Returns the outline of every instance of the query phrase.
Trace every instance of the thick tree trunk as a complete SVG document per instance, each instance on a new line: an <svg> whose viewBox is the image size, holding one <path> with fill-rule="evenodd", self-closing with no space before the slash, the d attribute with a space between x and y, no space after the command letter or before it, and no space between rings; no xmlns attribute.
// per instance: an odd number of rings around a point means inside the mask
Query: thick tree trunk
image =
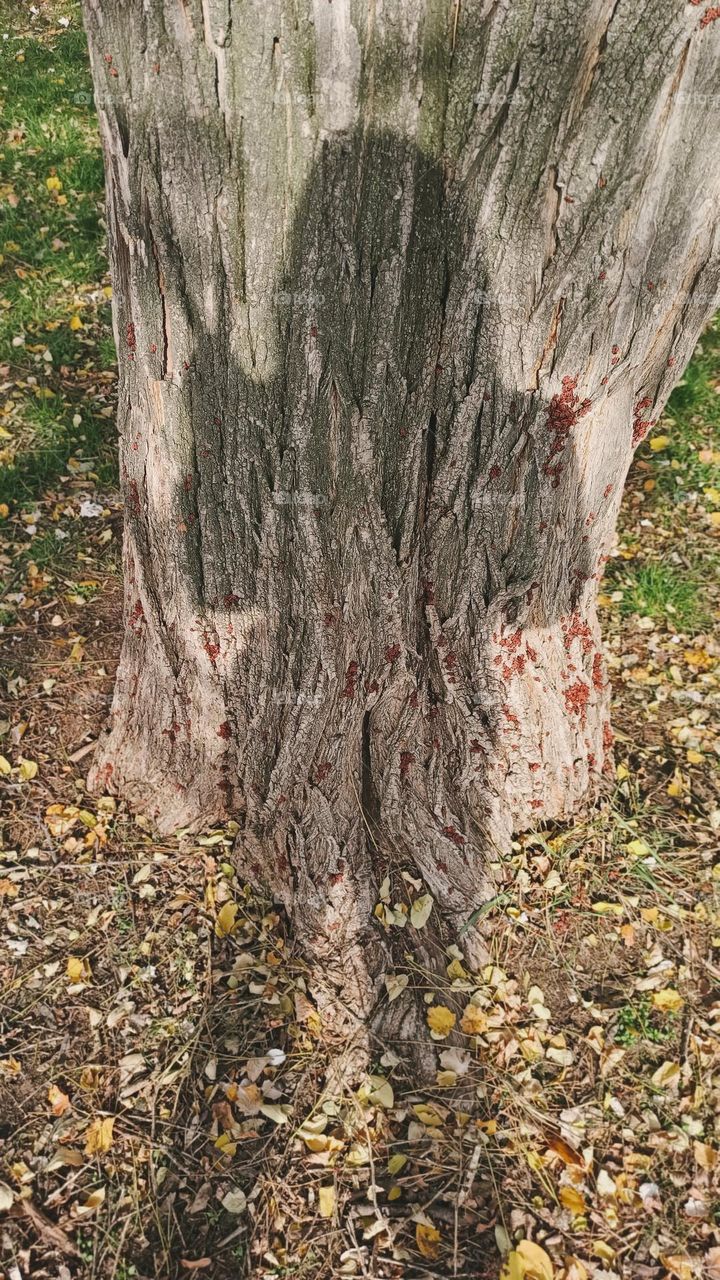
<svg viewBox="0 0 720 1280"><path fill-rule="evenodd" d="M380 960L370 926L379 885L389 868L418 876L454 928L492 893L490 864L513 830L570 814L594 792L612 742L595 598L632 451L659 413L715 303L720 134L705 125L716 76L720 26L697 0L472 0L84 0L107 170L108 220L120 378L119 423L126 508L126 629L110 727L94 766L93 785L118 792L168 830L236 819L243 869L282 896L314 954L341 958L350 996L361 1010L371 1001Z"/></svg>

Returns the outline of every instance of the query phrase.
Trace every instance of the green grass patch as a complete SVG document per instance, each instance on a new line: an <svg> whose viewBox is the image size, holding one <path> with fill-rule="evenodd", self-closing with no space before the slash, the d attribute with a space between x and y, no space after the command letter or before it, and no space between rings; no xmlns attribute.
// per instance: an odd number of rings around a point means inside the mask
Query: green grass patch
<svg viewBox="0 0 720 1280"><path fill-rule="evenodd" d="M670 624L679 631L698 632L710 624L710 620L699 581L691 573L667 564L650 562L634 568L623 567L621 579L618 584L624 592L620 607L622 614L636 614L654 619L661 624Z"/></svg>
<svg viewBox="0 0 720 1280"><path fill-rule="evenodd" d="M669 434L670 440L667 450L657 454L651 447L653 436L637 451L640 459L658 464L655 472L660 493L674 502L685 501L689 493L696 492L702 495L707 489L720 487L720 338L720 316L716 316L706 330L694 353L693 359L670 397L661 422L654 435Z"/></svg>
<svg viewBox="0 0 720 1280"><path fill-rule="evenodd" d="M0 110L2 179L0 183L0 357L7 389L0 405L0 501L15 512L40 499L64 473L84 474L89 467L101 488L116 483L114 429L103 409L110 403L115 356L110 327L110 294L101 219L104 195L104 177L85 39L78 4L68 0L34 14L15 14L6 40L0 41Z"/></svg>

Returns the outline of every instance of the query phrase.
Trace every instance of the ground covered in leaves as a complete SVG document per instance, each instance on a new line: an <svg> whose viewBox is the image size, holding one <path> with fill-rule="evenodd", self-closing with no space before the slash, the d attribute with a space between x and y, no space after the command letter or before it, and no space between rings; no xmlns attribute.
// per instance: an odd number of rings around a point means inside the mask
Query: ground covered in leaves
<svg viewBox="0 0 720 1280"><path fill-rule="evenodd" d="M389 1001L409 983L423 994L441 1065L433 1086L413 1092L400 1061L380 1046L367 1079L325 1085L332 1050L280 912L234 875L231 830L158 841L147 821L84 791L84 773L108 701L121 626L118 572L120 520L112 423L115 376L102 231L102 172L78 6L62 0L6 15L0 27L2 130L0 360L0 642L7 676L0 715L2 1047L0 1051L0 1272L11 1280L158 1277L499 1277L535 1280L720 1279L718 891L720 646L715 634L720 520L720 328L711 326L654 436L641 448L628 485L619 537L602 596L618 744L615 786L585 824L523 837L498 873L501 890L487 912L493 964L472 975L450 949L442 988L413 962L412 940L435 908L419 882L406 884L407 965L385 979ZM378 916L396 920L395 904L380 903Z"/></svg>

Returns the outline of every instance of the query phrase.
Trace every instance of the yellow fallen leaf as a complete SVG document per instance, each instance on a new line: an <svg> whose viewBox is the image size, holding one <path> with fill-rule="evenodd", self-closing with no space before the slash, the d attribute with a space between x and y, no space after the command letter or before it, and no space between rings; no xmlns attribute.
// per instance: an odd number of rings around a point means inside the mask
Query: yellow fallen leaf
<svg viewBox="0 0 720 1280"><path fill-rule="evenodd" d="M440 1250L441 1235L439 1230L433 1226L422 1223L416 1224L416 1240L417 1246L421 1254L426 1258L433 1260L439 1256Z"/></svg>
<svg viewBox="0 0 720 1280"><path fill-rule="evenodd" d="M614 915L621 916L624 910L623 905L604 901L599 901L590 905L594 914L603 915Z"/></svg>
<svg viewBox="0 0 720 1280"><path fill-rule="evenodd" d="M66 967L67 976L72 983L80 983L88 980L91 974L89 962L85 959L71 956L67 958Z"/></svg>
<svg viewBox="0 0 720 1280"><path fill-rule="evenodd" d="M113 1141L113 1135L114 1117L110 1116L97 1119L90 1124L85 1136L85 1153L89 1156L106 1152L111 1148Z"/></svg>
<svg viewBox="0 0 720 1280"><path fill-rule="evenodd" d="M20 756L19 774L22 781L29 781L35 778L38 772L38 765L36 761L30 760Z"/></svg>
<svg viewBox="0 0 720 1280"><path fill-rule="evenodd" d="M49 191L62 191L62 181L56 176L51 176L46 179L46 186Z"/></svg>
<svg viewBox="0 0 720 1280"><path fill-rule="evenodd" d="M683 1000L678 991L672 988L665 988L653 993L652 998L653 1005L657 1008L664 1011L677 1012L682 1008Z"/></svg>
<svg viewBox="0 0 720 1280"><path fill-rule="evenodd" d="M650 447L652 451L657 452L666 448L670 442L670 437L666 435L655 435L650 440Z"/></svg>
<svg viewBox="0 0 720 1280"><path fill-rule="evenodd" d="M559 1199L564 1208L576 1215L584 1213L586 1207L584 1198L580 1192L575 1188L569 1185L565 1185L560 1188L559 1193Z"/></svg>
<svg viewBox="0 0 720 1280"><path fill-rule="evenodd" d="M100 1207L104 1203L106 1196L106 1191L104 1187L101 1187L90 1193L82 1205L78 1206L74 1214L79 1218L88 1216Z"/></svg>
<svg viewBox="0 0 720 1280"><path fill-rule="evenodd" d="M553 1280L554 1274L554 1267L551 1259L544 1249L533 1242L524 1239L518 1244L517 1248L509 1254L503 1269L501 1280Z"/></svg>
<svg viewBox="0 0 720 1280"><path fill-rule="evenodd" d="M215 925L215 933L218 938L222 938L228 936L233 933L237 926L237 920L238 904L233 901L226 901L218 912Z"/></svg>
<svg viewBox="0 0 720 1280"><path fill-rule="evenodd" d="M408 1157L399 1153L390 1157L387 1164L387 1172L392 1176L398 1173L404 1166L407 1163Z"/></svg>
<svg viewBox="0 0 720 1280"><path fill-rule="evenodd" d="M456 1020L456 1016L448 1007L441 1005L433 1005L428 1010L427 1015L427 1023L433 1039L443 1039L450 1033L455 1025Z"/></svg>
<svg viewBox="0 0 720 1280"><path fill-rule="evenodd" d="M720 528L720 511L716 511L708 514L708 521L712 526L716 528Z"/></svg>
<svg viewBox="0 0 720 1280"><path fill-rule="evenodd" d="M626 844L625 849L632 857L641 858L652 855L652 850L644 840L639 839L635 839Z"/></svg>
<svg viewBox="0 0 720 1280"><path fill-rule="evenodd" d="M326 1219L332 1218L334 1213L336 1198L335 1186L331 1185L324 1185L319 1188L318 1195L318 1205L320 1216Z"/></svg>
<svg viewBox="0 0 720 1280"><path fill-rule="evenodd" d="M417 929L423 928L427 922L432 911L434 901L431 895L425 894L416 898L412 904L410 915L411 924Z"/></svg>
<svg viewBox="0 0 720 1280"><path fill-rule="evenodd" d="M74 331L77 331L83 329L83 323L79 315L73 314L69 322L69 328Z"/></svg>
<svg viewBox="0 0 720 1280"><path fill-rule="evenodd" d="M12 767L9 761L2 755L0 755L0 775L8 776L12 771Z"/></svg>
<svg viewBox="0 0 720 1280"><path fill-rule="evenodd" d="M704 762L704 757L702 753L692 749L688 749L686 752L686 757L689 763L697 765Z"/></svg>

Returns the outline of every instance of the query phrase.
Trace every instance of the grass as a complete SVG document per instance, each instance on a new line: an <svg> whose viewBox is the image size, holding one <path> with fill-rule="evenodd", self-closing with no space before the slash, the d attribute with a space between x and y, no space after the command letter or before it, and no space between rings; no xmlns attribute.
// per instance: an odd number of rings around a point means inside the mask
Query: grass
<svg viewBox="0 0 720 1280"><path fill-rule="evenodd" d="M92 102L86 46L75 5L58 6L55 18L71 17L72 26L44 29L44 39L11 31L0 44L0 113L4 139L1 157L6 179L0 191L0 363L6 366L12 383L0 412L0 501L12 509L26 507L64 472L77 451L98 460L106 483L114 476L114 455L108 423L90 396L97 388L98 374L115 366L109 339L109 288L103 244L97 228L103 200L103 168ZM72 380L62 371L73 368Z"/></svg>
<svg viewBox="0 0 720 1280"><path fill-rule="evenodd" d="M662 623L671 621L679 631L698 632L711 621L700 585L693 577L670 565L659 563L648 563L628 572L623 578L625 590L620 608L624 614L636 613Z"/></svg>

